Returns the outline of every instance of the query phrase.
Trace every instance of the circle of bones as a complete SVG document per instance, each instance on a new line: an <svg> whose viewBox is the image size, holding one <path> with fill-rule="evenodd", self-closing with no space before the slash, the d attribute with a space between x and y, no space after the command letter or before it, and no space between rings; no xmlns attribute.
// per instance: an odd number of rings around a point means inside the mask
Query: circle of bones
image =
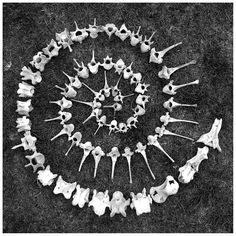
<svg viewBox="0 0 236 236"><path fill-rule="evenodd" d="M181 104L175 101L172 97L162 105L169 111L164 115L160 116L160 121L164 124L160 127L155 127L155 135L148 135L146 144L138 142L134 151L127 147L120 153L117 147L113 147L109 153L105 154L100 146L94 147L90 141L82 143L82 134L78 132L73 133L74 129L74 124L66 124L72 117L71 113L63 110L72 107L72 103L80 103L92 108L91 114L83 123L87 122L92 118L96 119L98 127L94 134L98 132L101 127L109 127L109 133L114 132L119 132L124 133L133 127L137 129L138 116L145 115L145 105L150 97L145 94L149 85L142 82L142 76L140 72L135 73L132 69L132 61L128 67L120 58L115 64L111 57L107 56L102 63L96 62L93 50L91 60L86 66L82 61L80 65L74 58L77 73L74 77L63 72L70 82L63 88L56 86L64 97L58 101L49 101L60 107L59 116L45 121L59 120L62 126L61 130L52 140L62 135L67 135L71 145L65 154L67 156L72 147L76 146L83 149L84 153L80 163L79 172L87 157L91 153L95 161L94 178L95 178L100 158L106 155L110 157L112 162L112 173L111 177L113 180L115 165L118 157L124 156L127 160L129 169L129 179L132 184L131 159L134 153L141 154L153 179L156 179L149 165L146 154L146 150L148 146L153 145L165 154L172 163L174 160L161 146L158 140L164 135L172 135L194 141L193 139L182 135L171 132L165 128L169 123L176 122L186 122L194 124L198 124L198 122L178 119L170 116L170 114L174 108L184 106L192 106L196 108L197 104ZM164 183L156 187L151 187L148 194L145 187L141 193L134 194L132 191L130 194L131 199L125 199L123 193L119 191L114 192L111 199L108 194L108 189L104 192L98 192L94 188L92 198L89 200L90 189L81 187L77 182L71 183L64 181L61 175L53 174L50 169L50 165L44 166L45 158L43 154L37 151L36 146L37 138L31 135L31 122L28 116L33 109L31 102L31 98L33 97L36 85L42 81L41 71L43 72L46 64L54 57L59 55L59 50L68 48L72 53L72 45L76 42L82 43L88 37L97 38L100 33L105 32L109 38L113 35L119 37L123 41L129 38L131 46L139 46L142 53L150 53L149 63L162 64L164 56L168 51L182 44L182 42L173 45L161 51L151 48L154 31L149 38L140 34L141 27L132 32L126 28L124 23L119 29L113 24L107 24L104 26L98 26L94 18L94 24L86 28L79 28L75 21L76 30L71 32L66 29L60 33L56 33L56 42L53 38L48 45L35 55L30 63L35 72L29 67L24 66L20 74L22 80L17 91L19 97L27 100L18 100L16 112L22 116L16 119L17 127L17 131L24 134L20 144L11 148L14 149L22 147L26 150L32 151L33 155L26 155L25 157L29 162L25 167L32 166L33 172L37 172L37 179L44 186L51 186L57 177L57 181L53 191L54 194L63 194L66 199L70 199L75 189L76 191L72 198L72 205L82 208L87 202L89 207L92 206L95 213L100 216L105 213L106 208L110 209L112 218L115 214L121 214L126 217L126 210L128 206L135 209L137 215L151 212L151 207L152 201L159 203L165 202L168 197L177 193L179 188L178 182L171 176L167 176ZM194 178L194 174L199 171L199 166L202 161L208 158L209 147L221 151L219 143L218 135L222 125L222 119L215 119L210 131L200 136L196 142L200 142L206 145L202 148L198 148L196 155L187 161L186 164L178 169L179 172L178 181L184 184L188 183ZM126 123L120 123L115 119L108 123L106 115L101 116L103 108L113 108L114 114L122 109L123 99L129 96L133 96L135 92L137 95L133 116L127 119ZM173 73L182 68L197 63L193 60L185 64L171 68L163 65L161 70L158 74L159 78L170 80L164 87L162 91L172 96L176 94L178 89L186 86L198 84L199 80L194 81L190 83L179 85L174 85L170 77ZM85 79L89 77L89 73L96 74L101 66L104 70L104 88L97 92L80 80ZM92 102L73 100L77 93L77 90L83 86L90 90L94 95L94 99ZM119 82L122 78L129 81L136 86L133 94L122 95L121 91L119 88ZM109 86L107 80L106 71L113 68L120 76L115 86ZM112 96L114 103L109 106L102 106L102 102L109 96Z"/></svg>

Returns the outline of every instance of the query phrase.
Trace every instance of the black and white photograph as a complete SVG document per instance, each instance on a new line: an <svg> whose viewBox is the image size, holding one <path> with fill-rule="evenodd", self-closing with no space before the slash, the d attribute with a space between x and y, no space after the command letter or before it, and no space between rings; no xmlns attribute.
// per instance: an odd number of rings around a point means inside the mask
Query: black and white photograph
<svg viewBox="0 0 236 236"><path fill-rule="evenodd" d="M175 233L233 233L233 2L227 2L125 2L6 2L2 2L2 74L3 157L2 162L2 233Z"/></svg>

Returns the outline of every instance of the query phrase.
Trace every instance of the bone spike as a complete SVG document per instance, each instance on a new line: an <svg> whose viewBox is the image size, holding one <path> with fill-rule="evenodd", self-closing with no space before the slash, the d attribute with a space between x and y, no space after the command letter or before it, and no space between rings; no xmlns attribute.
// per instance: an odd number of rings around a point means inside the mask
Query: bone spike
<svg viewBox="0 0 236 236"><path fill-rule="evenodd" d="M95 116L93 112L92 112L88 118L83 121L83 125L84 124L88 121L93 117Z"/></svg>
<svg viewBox="0 0 236 236"><path fill-rule="evenodd" d="M168 68L168 71L169 75L173 74L174 72L180 69L193 64L196 64L196 60L193 60L189 62L173 68Z"/></svg>
<svg viewBox="0 0 236 236"><path fill-rule="evenodd" d="M169 122L183 122L188 123L199 124L199 123L194 121L186 120L177 119L170 117L169 120Z"/></svg>
<svg viewBox="0 0 236 236"><path fill-rule="evenodd" d="M76 31L79 29L76 21L74 21L76 27Z"/></svg>
<svg viewBox="0 0 236 236"><path fill-rule="evenodd" d="M65 90L65 89L57 85L55 85L55 87L63 91Z"/></svg>
<svg viewBox="0 0 236 236"><path fill-rule="evenodd" d="M140 25L136 33L137 34L141 33L140 32L141 27Z"/></svg>
<svg viewBox="0 0 236 236"><path fill-rule="evenodd" d="M132 179L131 166L131 161L129 157L127 160L128 161L129 175L130 184L132 184Z"/></svg>
<svg viewBox="0 0 236 236"><path fill-rule="evenodd" d="M11 148L11 149L15 150L14 149L20 148L18 147L23 147L23 144L18 144L20 145L17 145Z"/></svg>
<svg viewBox="0 0 236 236"><path fill-rule="evenodd" d="M149 37L148 41L151 41L152 38L156 32L154 31L150 37Z"/></svg>
<svg viewBox="0 0 236 236"><path fill-rule="evenodd" d="M172 45L169 47L168 47L161 51L157 52L158 53L160 58L161 58L170 50L177 46L182 44L182 42L178 42L180 43L177 43L173 45Z"/></svg>
<svg viewBox="0 0 236 236"><path fill-rule="evenodd" d="M117 160L112 159L112 171L111 176L112 182L114 177L114 172L116 161ZM110 135L110 132L109 133Z"/></svg>
<svg viewBox="0 0 236 236"><path fill-rule="evenodd" d="M46 122L57 120L60 120L60 117L56 117L54 118L43 120Z"/></svg>
<svg viewBox="0 0 236 236"><path fill-rule="evenodd" d="M193 139L188 137L173 133L165 129L164 132L165 135L170 135L179 137L193 141L195 140Z"/></svg>
<svg viewBox="0 0 236 236"><path fill-rule="evenodd" d="M72 101L83 104L88 106L93 107L93 106L92 102L86 102L73 99L71 99Z"/></svg>
<svg viewBox="0 0 236 236"><path fill-rule="evenodd" d="M65 156L67 156L70 151L75 144L75 142L72 142L72 143L69 148L67 152L66 151Z"/></svg>
<svg viewBox="0 0 236 236"><path fill-rule="evenodd" d="M96 96L98 93L91 88L89 86L82 82L83 85L87 88Z"/></svg>
<svg viewBox="0 0 236 236"><path fill-rule="evenodd" d="M62 131L60 132L52 138L51 137L51 141L55 140L55 139L64 134L66 133Z"/></svg>

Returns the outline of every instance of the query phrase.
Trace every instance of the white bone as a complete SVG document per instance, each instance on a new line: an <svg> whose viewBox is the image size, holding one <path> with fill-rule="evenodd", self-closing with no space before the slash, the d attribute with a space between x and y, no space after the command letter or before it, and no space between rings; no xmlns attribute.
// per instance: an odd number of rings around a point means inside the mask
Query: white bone
<svg viewBox="0 0 236 236"><path fill-rule="evenodd" d="M90 32L90 37L93 38L93 39L98 37L98 33L101 32L103 32L103 27L101 26L97 26L96 23L96 17L94 20L94 24L92 25L89 24L89 28L86 30Z"/></svg>
<svg viewBox="0 0 236 236"><path fill-rule="evenodd" d="M130 204L130 199L126 200L124 197L122 192L118 191L117 191L113 193L113 196L110 202L110 211L111 209L110 217L112 217L116 214L122 214L125 218L126 216L126 212L125 212L127 208Z"/></svg>
<svg viewBox="0 0 236 236"><path fill-rule="evenodd" d="M20 74L22 77L23 75L22 80L31 80L31 83L34 85L41 82L42 80L41 74L40 71L38 71L34 73L33 73L31 69L26 67L25 65L22 69L22 70Z"/></svg>
<svg viewBox="0 0 236 236"><path fill-rule="evenodd" d="M158 72L158 74L159 78L163 78L167 80L169 80L171 75L176 71L187 66L191 65L196 64L196 60L193 60L189 62L179 66L171 68L169 68L165 66L163 66L161 71Z"/></svg>
<svg viewBox="0 0 236 236"><path fill-rule="evenodd" d="M47 47L46 47L42 49L43 53L49 57L49 61L52 57L58 56L59 54L59 50L60 50L62 46L58 46L55 40L53 39L52 38L50 44L47 44Z"/></svg>
<svg viewBox="0 0 236 236"><path fill-rule="evenodd" d="M131 32L131 31L126 28L125 24L122 24L122 25L119 30L116 31L115 34L117 36L123 41L128 37L130 36Z"/></svg>
<svg viewBox="0 0 236 236"><path fill-rule="evenodd" d="M83 62L81 62L81 65L78 63L76 59L73 59L76 64L78 67L78 68L73 67L75 68L73 69L77 71L77 75L82 78L87 79L89 76L89 69L85 66Z"/></svg>
<svg viewBox="0 0 236 236"><path fill-rule="evenodd" d="M151 36L150 36L148 40L146 36L145 35L145 39L141 42L140 48L142 53L148 52L150 50L151 46L154 42L155 41L151 41L152 39L152 38L156 32L153 32Z"/></svg>
<svg viewBox="0 0 236 236"><path fill-rule="evenodd" d="M179 137L190 140L190 141L194 141L194 139L184 136L170 132L171 131L166 130L165 126L161 126L163 127L157 127L155 128L155 132L157 133L159 138L163 136L164 135L170 135L174 136Z"/></svg>
<svg viewBox="0 0 236 236"><path fill-rule="evenodd" d="M199 80L198 79L192 82L180 85L173 85L174 80L172 80L169 82L170 83L164 86L162 91L164 91L162 92L170 95L174 95L178 92L175 91L178 90L180 88L191 85L199 84Z"/></svg>
<svg viewBox="0 0 236 236"><path fill-rule="evenodd" d="M97 74L99 68L100 62L96 62L95 60L94 51L94 49L92 53L92 58L90 62L88 63L88 67L91 73L93 74Z"/></svg>
<svg viewBox="0 0 236 236"><path fill-rule="evenodd" d="M206 147L200 148L199 147L197 153L194 157L187 161L185 165L179 168L180 175L179 173L178 179L180 182L185 184L190 182L194 177L194 174L199 171L199 166L204 159L208 159L208 157L207 155L209 151L209 148L205 146Z"/></svg>
<svg viewBox="0 0 236 236"><path fill-rule="evenodd" d="M98 118L102 113L102 110L98 108L94 108L96 109L93 109L90 115L88 115L90 116L86 118L83 122L83 124L84 124L91 119L91 118L96 117L97 120Z"/></svg>
<svg viewBox="0 0 236 236"><path fill-rule="evenodd" d="M61 125L66 124L64 123L68 121L72 118L72 114L70 112L66 112L60 111L57 113L61 114L57 117L53 118L44 120L46 122L58 120L61 120L60 124L63 124Z"/></svg>
<svg viewBox="0 0 236 236"><path fill-rule="evenodd" d="M150 85L151 84L139 83L138 84L135 89L135 92L138 93L143 94L149 90L147 89Z"/></svg>
<svg viewBox="0 0 236 236"><path fill-rule="evenodd" d="M111 89L108 85L106 73L106 71L104 71L104 88L100 90L100 93L104 95L105 97L109 97L110 95L110 91Z"/></svg>
<svg viewBox="0 0 236 236"><path fill-rule="evenodd" d="M132 198L132 203L130 205L131 209L135 208L137 216L138 215L140 215L144 213L150 213L151 211L150 203L151 205L152 203L152 199L149 194L147 196L146 193L146 188L144 188L142 192L143 193L139 193L136 195L132 192L131 191L130 195Z"/></svg>
<svg viewBox="0 0 236 236"><path fill-rule="evenodd" d="M153 135L150 135L147 137L148 143L147 145L152 145L156 147L162 151L172 162L175 162L166 152L161 146L157 139L158 137L157 135L151 136Z"/></svg>
<svg viewBox="0 0 236 236"><path fill-rule="evenodd" d="M124 123L119 123L118 126L118 130L116 132L126 133L128 130L128 128L126 124Z"/></svg>
<svg viewBox="0 0 236 236"><path fill-rule="evenodd" d="M82 84L77 75L74 77L70 76L64 72L62 73L69 79L70 83L70 85L78 89L82 87Z"/></svg>
<svg viewBox="0 0 236 236"><path fill-rule="evenodd" d="M132 183L132 179L131 164L131 158L134 153L134 151L133 153L129 147L126 147L124 150L124 154L123 152L122 156L126 157L128 163L129 175L129 181L131 185Z"/></svg>
<svg viewBox="0 0 236 236"><path fill-rule="evenodd" d="M56 104L61 107L61 111L63 111L65 109L71 108L72 107L72 103L69 99L68 101L64 96L61 100L55 101L51 101L48 103Z"/></svg>
<svg viewBox="0 0 236 236"><path fill-rule="evenodd" d="M109 70L114 66L114 63L112 62L112 58L108 56L102 60L104 60L105 61L101 64L99 65L103 66L104 69Z"/></svg>
<svg viewBox="0 0 236 236"><path fill-rule="evenodd" d="M75 132L70 138L69 136L69 141L72 141L71 145L68 150L65 154L66 157L74 145L79 146L82 138L82 134L79 132Z"/></svg>
<svg viewBox="0 0 236 236"><path fill-rule="evenodd" d="M176 122L182 122L195 124L199 124L198 122L192 121L187 120L177 119L170 117L169 112L166 112L166 115L164 115L160 117L160 121L164 123L163 125L165 126L169 123Z"/></svg>
<svg viewBox="0 0 236 236"><path fill-rule="evenodd" d="M107 105L102 107L105 108L113 108L114 110L114 115L115 117L115 113L118 111L122 110L122 105L116 102L117 103L112 104L114 105Z"/></svg>
<svg viewBox="0 0 236 236"><path fill-rule="evenodd" d="M96 176L98 165L102 156L105 156L105 154L101 148L102 147L98 146L94 148L91 153L93 156L95 161L94 176L93 175L94 179Z"/></svg>
<svg viewBox="0 0 236 236"><path fill-rule="evenodd" d="M134 112L134 116L133 114L134 117L141 116L145 114L145 109L139 105L135 105L137 106L133 109Z"/></svg>
<svg viewBox="0 0 236 236"><path fill-rule="evenodd" d="M73 88L71 84L67 85L68 84L65 84L66 88L63 88L57 85L54 86L62 91L61 94L66 97L69 98L75 97L77 94L77 93L74 88Z"/></svg>
<svg viewBox="0 0 236 236"><path fill-rule="evenodd" d="M179 107L197 107L197 104L182 104L175 102L174 103L174 99L172 96L170 99L163 103L163 107L169 110L169 112L172 112L174 108Z"/></svg>
<svg viewBox="0 0 236 236"><path fill-rule="evenodd" d="M97 194L97 190L94 189L93 194L92 200L89 202L88 207L92 206L94 211L96 215L100 216L104 214L107 207L109 208L110 206L108 191L107 189L104 193L102 192L98 192Z"/></svg>
<svg viewBox="0 0 236 236"><path fill-rule="evenodd" d="M37 69L39 69L41 72L44 71L45 66L49 61L49 59L42 53L44 52L38 52L34 57L33 55L33 60L29 63Z"/></svg>
<svg viewBox="0 0 236 236"><path fill-rule="evenodd" d="M142 41L142 35L139 35L141 27L140 25L136 33L133 31L130 36L130 44L133 46L135 46Z"/></svg>
<svg viewBox="0 0 236 236"><path fill-rule="evenodd" d="M98 108L99 108L103 105L99 102L96 102L96 100L95 98L93 102L88 102L82 101L71 99L72 101L82 104L89 106L93 109Z"/></svg>
<svg viewBox="0 0 236 236"><path fill-rule="evenodd" d="M133 72L131 68L133 63L133 61L130 65L123 70L123 75L124 79L129 79L133 74Z"/></svg>
<svg viewBox="0 0 236 236"><path fill-rule="evenodd" d="M80 187L79 183L76 187L76 193L74 194L72 198L73 198L72 205L74 206L78 205L80 207L78 208L83 208L85 204L89 202L89 196L90 190L89 188L85 189L84 188L80 188Z"/></svg>
<svg viewBox="0 0 236 236"><path fill-rule="evenodd" d="M109 40L112 34L113 34L118 30L116 26L114 25L116 24L112 24L108 23L109 24L106 24L103 28L105 32L106 32L109 37Z"/></svg>
<svg viewBox="0 0 236 236"><path fill-rule="evenodd" d="M143 143L139 142L136 144L137 149L135 151L136 153L140 153L143 157L150 173L153 179L155 180L155 177L151 169L147 159L146 152L146 150L145 152L147 146L142 144Z"/></svg>
<svg viewBox="0 0 236 236"><path fill-rule="evenodd" d="M30 99L26 101L17 101L17 106L16 113L17 111L19 115L22 115L29 116L29 111L30 113L33 109L33 108L31 104L31 99Z"/></svg>
<svg viewBox="0 0 236 236"><path fill-rule="evenodd" d="M166 53L170 50L177 46L182 44L182 42L180 42L178 43L173 45L169 47L164 49L165 50L160 51L156 51L155 48L152 48L150 54L149 62L158 63L156 64L161 64L163 62L163 58Z"/></svg>
<svg viewBox="0 0 236 236"><path fill-rule="evenodd" d="M137 72L139 73L133 73L132 78L131 76L130 84L137 84L141 82L142 78L142 77L141 73Z"/></svg>
<svg viewBox="0 0 236 236"><path fill-rule="evenodd" d="M48 165L44 170L40 170L37 172L38 176L37 175L37 180L39 180L43 186L49 186L53 183L55 178L59 175L55 174L53 174L50 170L50 165Z"/></svg>
<svg viewBox="0 0 236 236"><path fill-rule="evenodd" d="M21 141L22 143L11 148L13 149L20 148L18 147L23 147L24 149L25 150L36 151L36 147L35 144L37 140L37 138L31 135L30 131L26 131L24 134L24 138L21 138Z"/></svg>
<svg viewBox="0 0 236 236"><path fill-rule="evenodd" d="M111 152L107 153L107 156L111 157L112 165L112 169L111 178L113 181L114 175L115 166L117 159L120 155L119 151L117 147L113 147L111 150Z"/></svg>
<svg viewBox="0 0 236 236"><path fill-rule="evenodd" d="M68 140L70 136L74 129L74 125L72 124L65 124L64 123L63 128L57 135L52 138L51 137L51 141L52 141L62 135L66 134L68 136Z"/></svg>
<svg viewBox="0 0 236 236"><path fill-rule="evenodd" d="M138 122L137 117L129 117L126 122L127 126L127 127L131 129L133 127L137 128L136 123Z"/></svg>
<svg viewBox="0 0 236 236"><path fill-rule="evenodd" d="M74 41L79 42L81 44L83 40L87 38L88 37L88 33L87 33L85 28L81 29L79 29L77 24L75 20L74 22L76 27L76 30L71 32L70 31L71 36L71 40Z"/></svg>
<svg viewBox="0 0 236 236"><path fill-rule="evenodd" d="M125 68L126 66L123 60L121 59L119 59L114 65L115 70L115 74L116 72L120 75Z"/></svg>
<svg viewBox="0 0 236 236"><path fill-rule="evenodd" d="M222 152L221 148L219 144L219 139L218 135L221 129L222 125L222 119L215 119L215 120L212 126L210 131L207 133L202 135L196 142L201 142L208 146L214 148L212 149L216 149L220 152Z"/></svg>
<svg viewBox="0 0 236 236"><path fill-rule="evenodd" d="M62 45L64 49L68 47L70 52L72 52L72 50L71 46L73 43L71 39L69 31L65 28L65 30L64 31L60 33L56 33L56 40L59 42L57 43Z"/></svg>
<svg viewBox="0 0 236 236"><path fill-rule="evenodd" d="M141 105L145 110L145 104L150 100L147 100L151 97L150 96L144 95L139 94L136 99L136 104Z"/></svg>
<svg viewBox="0 0 236 236"><path fill-rule="evenodd" d="M118 87L119 85L119 83L122 77L122 75L120 75L120 76L116 84L116 85L111 87L112 91L112 96L114 97L121 93Z"/></svg>
<svg viewBox="0 0 236 236"><path fill-rule="evenodd" d="M115 120L113 120L109 123L111 124L106 124L107 127L108 125L110 132L109 130L109 135L112 134L110 133L118 130L117 123L117 121Z"/></svg>
<svg viewBox="0 0 236 236"><path fill-rule="evenodd" d="M106 125L106 120L107 120L105 115L103 115L103 116L98 119L97 118L98 127L94 134L95 135L96 135L100 128Z"/></svg>
<svg viewBox="0 0 236 236"><path fill-rule="evenodd" d="M123 99L134 95L135 94L131 94L123 96L124 95L119 94L118 95L114 97L114 101L117 102L121 102L123 105Z"/></svg>
<svg viewBox="0 0 236 236"><path fill-rule="evenodd" d="M37 152L37 151L33 151L35 152L31 155L28 155L24 157L27 158L29 160L29 164L25 165L25 167L32 166L34 174L37 170L37 169L41 167L41 168L45 169L44 165L45 161L45 158L43 154ZM33 162L34 160L34 164Z"/></svg>
<svg viewBox="0 0 236 236"><path fill-rule="evenodd" d="M61 194L59 193L63 194L66 199L70 199L73 191L75 190L77 184L76 182L70 183L67 182L63 180L61 175L60 175L57 180L56 185L53 191L54 194Z"/></svg>
<svg viewBox="0 0 236 236"><path fill-rule="evenodd" d="M19 129L16 131L20 132L25 131L29 131L31 130L31 126L32 124L30 120L26 118L28 117L24 116L21 118L17 118L16 122L17 124L16 128Z"/></svg>
<svg viewBox="0 0 236 236"><path fill-rule="evenodd" d="M99 101L104 101L105 100L105 96L104 95L100 93L95 91L89 87L89 86L84 83L82 83L85 87L89 89L89 90L96 96L94 97L99 99Z"/></svg>
<svg viewBox="0 0 236 236"><path fill-rule="evenodd" d="M169 196L177 194L179 187L179 185L175 179L171 176L167 176L165 181L162 185L155 187L151 187L150 190L150 194L154 202L155 201L157 203L161 203L165 202L168 197Z"/></svg>
<svg viewBox="0 0 236 236"><path fill-rule="evenodd" d="M81 143L80 144L80 149L81 147L84 151L83 158L82 156L81 162L79 168L78 172L79 171L80 173L83 164L86 159L90 153L94 148L92 145L92 143L88 141L89 142L83 143L85 144Z"/></svg>

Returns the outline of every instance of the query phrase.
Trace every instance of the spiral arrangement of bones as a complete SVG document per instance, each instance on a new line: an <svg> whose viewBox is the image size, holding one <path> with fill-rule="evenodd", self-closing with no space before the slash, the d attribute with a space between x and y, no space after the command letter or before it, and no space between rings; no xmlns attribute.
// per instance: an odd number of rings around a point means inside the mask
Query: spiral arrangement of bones
<svg viewBox="0 0 236 236"><path fill-rule="evenodd" d="M68 109L72 107L73 103L79 103L92 109L91 114L83 123L89 122L90 119L96 119L97 125L94 135L98 133L101 128L108 127L108 136L113 132L126 133L133 128L137 128L138 117L145 115L145 106L150 96L144 95L150 85L143 82L141 73L132 71L132 62L127 66L121 58L115 63L108 55L102 63L96 61L94 49L91 60L87 65L74 59L75 64L76 76L71 76L63 72L69 82L65 88L57 86L63 96L61 100L49 102L61 107L57 117L45 120L45 122L59 120L62 127L61 131L50 140L52 141L62 135L67 135L70 146L65 154L66 156L74 146L83 149L84 153L79 166L80 172L86 159L91 153L95 160L94 177L95 179L100 159L106 155L112 159L112 171L111 178L114 178L115 165L118 157L123 156L127 159L129 170L129 180L132 185L131 158L136 153L141 154L153 180L155 176L148 162L146 151L147 147L151 145L156 147L166 155L171 162L176 162L162 147L158 141L163 135L173 135L193 141L194 139L168 131L165 126L172 122L185 122L198 125L198 122L173 118L168 114L176 107L188 106L197 107L197 104L182 104L175 102L173 96L162 105L169 111L160 117L160 121L163 123L162 127L155 127L155 135L147 135L147 145L140 142L136 143L136 149L132 151L130 147L126 147L121 154L117 147L113 147L107 155L100 146L94 147L90 140L82 144L83 134L79 131L74 132L74 124L68 124L72 116ZM56 33L56 41L52 39L49 45L36 54L30 63L32 68L24 66L20 74L23 80L19 85L18 93L20 98L27 98L27 101L17 101L17 114L24 116L16 119L18 132L24 132L24 136L21 140L21 144L15 146L11 149L22 147L26 150L33 151L32 155L24 156L30 161L25 167L32 166L34 172L38 174L37 179L44 186L51 186L57 177L56 185L53 190L54 194L63 194L66 199L70 199L75 189L72 204L81 208L87 203L92 206L95 213L99 216L103 215L107 207L111 210L110 217L120 213L125 216L128 205L136 210L137 215L151 212L152 201L159 203L165 202L168 196L177 194L179 187L178 182L170 175L166 177L166 181L160 186L150 188L148 195L145 187L141 193L130 193L131 199L125 199L122 192L118 191L114 192L111 201L107 191L98 193L94 188L92 198L89 202L90 188L81 188L77 182L69 183L63 180L62 176L51 172L50 165L44 166L45 157L41 152L37 152L36 144L37 138L31 135L31 122L28 115L33 109L31 101L35 91L35 86L42 81L41 72L45 70L45 65L54 57L59 55L59 50L68 48L72 53L72 45L76 42L82 43L88 37L94 39L98 37L100 33L105 32L109 38L113 35L117 36L123 41L129 39L131 46L139 46L142 53L150 53L149 63L161 64L166 53L175 47L180 46L182 42L177 43L161 51L152 48L154 31L149 38L140 34L141 27L131 33L124 24L118 29L113 23L102 26L97 25L94 18L94 24L86 28L80 29L75 21L76 30L71 32L66 29L60 33ZM208 158L209 147L220 150L218 135L222 124L222 120L215 119L211 129L208 133L202 135L197 141L205 144L204 148L198 148L196 155L187 161L185 165L179 168L179 182L186 184L192 180L202 161ZM121 110L125 97L136 96L135 102L137 106L133 109L133 115L124 122L118 122L115 117L116 112ZM101 90L97 91L87 85L83 80L89 78L89 74L96 74L100 68L104 68L104 86ZM185 64L170 69L164 65L158 74L159 78L169 80L172 73L182 68L197 63L193 60ZM180 85L174 85L171 79L168 84L163 87L163 92L172 96L176 94L178 89L186 86L198 84L199 80ZM82 89L88 89L94 96L93 101L86 101L76 100L77 90ZM129 81L130 85L135 86L133 93L123 95L118 83L123 79ZM113 69L119 76L116 85L109 86L106 71ZM107 116L102 115L103 109L114 109L113 121L107 122ZM111 96L114 104L104 106L103 102ZM24 81L31 81L30 85Z"/></svg>

